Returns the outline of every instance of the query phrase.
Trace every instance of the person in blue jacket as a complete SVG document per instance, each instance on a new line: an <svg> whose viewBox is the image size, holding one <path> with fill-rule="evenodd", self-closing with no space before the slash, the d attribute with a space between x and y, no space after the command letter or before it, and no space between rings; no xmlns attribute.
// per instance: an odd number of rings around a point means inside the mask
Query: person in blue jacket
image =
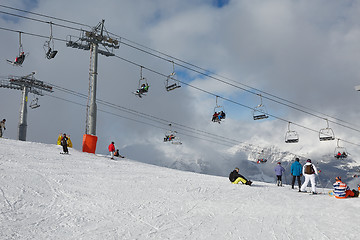
<svg viewBox="0 0 360 240"><path fill-rule="evenodd" d="M292 189L294 189L295 180L297 179L298 184L299 188L299 192L300 192L301 184L302 168L301 164L299 162L299 158L296 158L294 163L291 166L292 185Z"/></svg>
<svg viewBox="0 0 360 240"><path fill-rule="evenodd" d="M275 171L277 178L277 186L282 186L282 173L286 171L285 170L281 165L281 162L278 162L277 165L274 170L275 170Z"/></svg>

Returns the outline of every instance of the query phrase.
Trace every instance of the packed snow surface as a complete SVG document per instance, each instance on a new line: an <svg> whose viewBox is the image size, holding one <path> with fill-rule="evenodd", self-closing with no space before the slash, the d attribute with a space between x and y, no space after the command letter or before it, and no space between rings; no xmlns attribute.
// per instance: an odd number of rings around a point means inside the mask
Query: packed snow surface
<svg viewBox="0 0 360 240"><path fill-rule="evenodd" d="M254 182L253 186L237 185L231 184L227 178L180 171L137 162L127 159L118 159L112 160L107 156L84 153L70 148L70 155L62 155L60 146L4 139L0 139L0 239L208 239L358 239L360 203L359 198L339 200L325 194L315 195L300 193L288 186L278 187L274 184ZM328 189L318 188L318 191L327 193Z"/></svg>

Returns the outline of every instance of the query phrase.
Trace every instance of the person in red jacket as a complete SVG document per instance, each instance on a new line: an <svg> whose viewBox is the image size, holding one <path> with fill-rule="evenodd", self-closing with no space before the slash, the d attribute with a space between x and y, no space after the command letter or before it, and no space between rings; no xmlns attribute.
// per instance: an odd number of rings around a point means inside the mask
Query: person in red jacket
<svg viewBox="0 0 360 240"><path fill-rule="evenodd" d="M111 159L114 159L114 155L115 149L114 142L111 142L111 143L108 148L109 151L111 156Z"/></svg>

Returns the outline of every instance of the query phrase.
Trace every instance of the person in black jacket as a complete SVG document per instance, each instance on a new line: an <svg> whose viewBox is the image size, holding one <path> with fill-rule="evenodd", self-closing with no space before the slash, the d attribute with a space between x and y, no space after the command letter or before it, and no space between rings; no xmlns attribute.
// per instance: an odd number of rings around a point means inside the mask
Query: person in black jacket
<svg viewBox="0 0 360 240"><path fill-rule="evenodd" d="M235 168L230 174L229 176L229 180L234 184L238 184L239 182L243 182L242 183L247 185L251 185L252 183L251 181L246 179L243 175L239 174L239 168Z"/></svg>
<svg viewBox="0 0 360 240"><path fill-rule="evenodd" d="M68 138L65 133L64 133L61 140L61 144L63 148L63 152L66 154L70 153L68 151L68 147L67 147L68 145L67 140L68 142Z"/></svg>

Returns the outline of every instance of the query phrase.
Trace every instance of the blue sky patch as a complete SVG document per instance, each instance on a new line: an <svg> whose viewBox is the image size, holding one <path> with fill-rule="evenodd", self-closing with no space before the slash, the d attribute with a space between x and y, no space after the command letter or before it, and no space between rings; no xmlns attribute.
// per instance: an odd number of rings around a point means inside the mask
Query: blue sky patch
<svg viewBox="0 0 360 240"><path fill-rule="evenodd" d="M217 7L220 8L221 8L229 4L230 0L213 0L213 3L212 4Z"/></svg>

